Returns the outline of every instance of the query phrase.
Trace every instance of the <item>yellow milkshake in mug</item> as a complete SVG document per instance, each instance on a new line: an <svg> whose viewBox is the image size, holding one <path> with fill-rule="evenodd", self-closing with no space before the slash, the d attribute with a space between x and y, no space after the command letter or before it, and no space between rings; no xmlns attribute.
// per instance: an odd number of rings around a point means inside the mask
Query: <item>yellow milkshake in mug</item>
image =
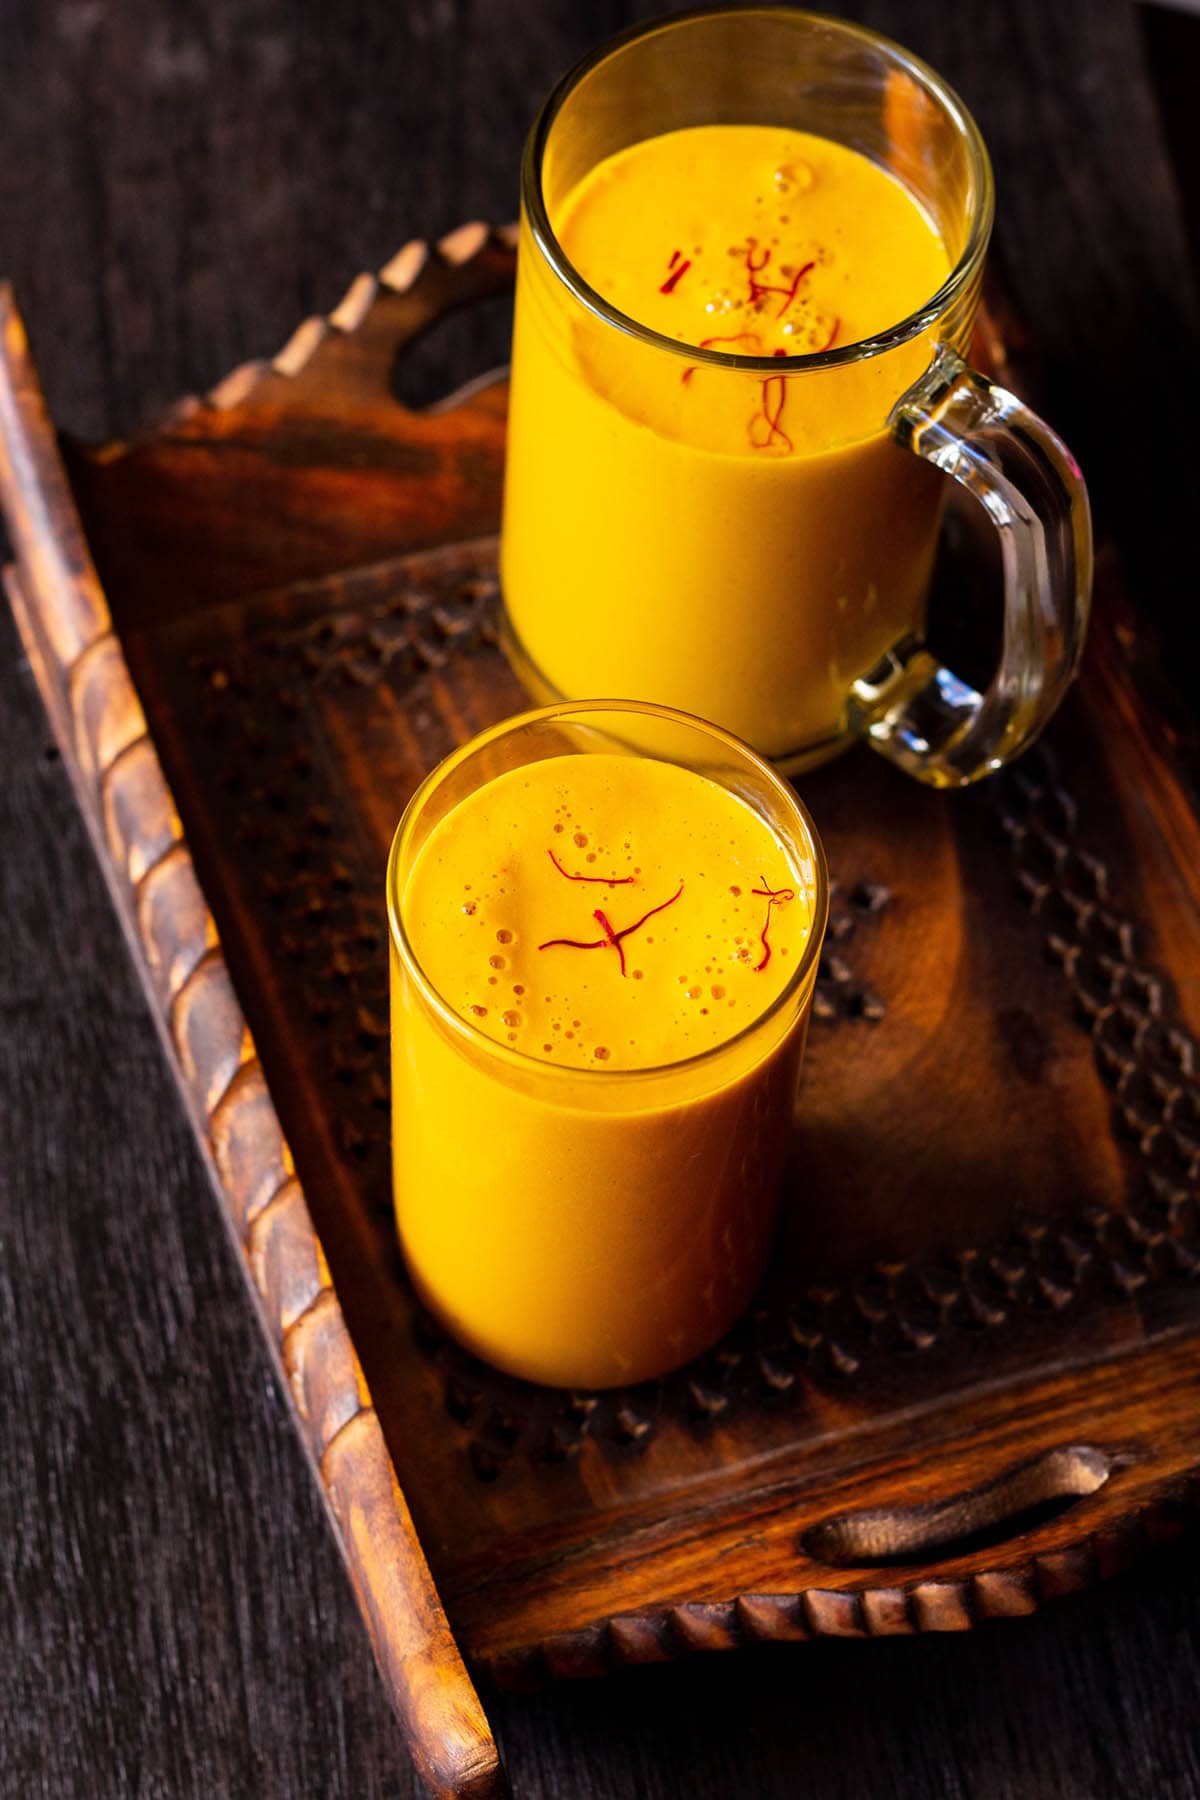
<svg viewBox="0 0 1200 1800"><path fill-rule="evenodd" d="M501 566L509 654L538 698L621 692L709 716L787 768L818 761L859 733L922 779L957 786L1014 755L1049 717L1077 663L1090 589L1090 531L1084 489L1068 452L1033 413L965 367L992 213L991 172L974 122L933 71L869 32L788 8L694 14L631 32L571 73L544 108L526 151ZM934 663L921 638L948 472L969 486L1001 531L1006 577L1006 650L994 686L981 695Z"/></svg>
<svg viewBox="0 0 1200 1800"><path fill-rule="evenodd" d="M731 737L665 710L598 703L525 715L486 734L448 760L419 790L398 829L387 878L391 941L394 1183L398 1233L418 1295L446 1328L481 1357L526 1378L560 1386L609 1386L646 1379L685 1362L716 1340L748 1302L768 1255L828 901L823 856L806 814L777 776Z"/></svg>

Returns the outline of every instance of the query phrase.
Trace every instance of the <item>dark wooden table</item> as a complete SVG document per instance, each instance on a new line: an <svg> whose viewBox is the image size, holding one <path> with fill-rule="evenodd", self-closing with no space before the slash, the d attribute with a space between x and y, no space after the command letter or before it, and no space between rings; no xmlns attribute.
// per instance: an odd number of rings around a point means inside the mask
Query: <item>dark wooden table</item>
<svg viewBox="0 0 1200 1800"><path fill-rule="evenodd" d="M359 1619L63 776L5 614L0 634L0 1796L408 1796L415 1788ZM14 279L56 418L79 433L108 436L277 343L410 234L436 234L470 216L511 217L520 140L539 96L574 54L644 10L615 0L413 0L410 5L312 0L5 0L0 9L0 273ZM649 1672L524 1700L488 1696L520 1800L541 1796L1115 1796L1200 1796L1200 1543L1195 1536L1103 1590L965 1638L830 1644ZM1200 22L1155 17L1148 42L1171 111L1164 136L1142 22L1122 0L872 0L854 11L928 55L961 89L990 137L999 179L998 259L1042 363L1041 400L1078 450L1140 606L1158 624L1175 679L1186 686L1179 616L1194 612L1195 453L1178 442L1197 401L1197 320L1185 230ZM504 323L430 347L425 376L433 385L497 355Z"/></svg>

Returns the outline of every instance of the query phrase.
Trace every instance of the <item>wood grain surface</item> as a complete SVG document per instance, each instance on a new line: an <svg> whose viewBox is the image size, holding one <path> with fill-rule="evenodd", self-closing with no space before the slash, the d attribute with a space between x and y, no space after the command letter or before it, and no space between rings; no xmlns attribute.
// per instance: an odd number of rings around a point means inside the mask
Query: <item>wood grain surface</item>
<svg viewBox="0 0 1200 1800"><path fill-rule="evenodd" d="M0 1392L0 1794L407 1795L414 1785L306 1468L291 1431L91 858L5 618L0 624ZM538 96L569 57L640 9L611 5L288 5L285 0L225 0L201 13L173 3L11 0L0 13L0 67L14 73L0 105L0 270L14 277L57 418L76 429L108 434L279 343L299 315L334 302L353 270L380 262L405 235L511 210L518 142ZM491 1702L518 1795L1193 1795L1200 1792L1197 1549L1194 1541L1101 1593L971 1639L822 1646L634 1675L597 1687ZM1172 640L1172 573L1191 519L1176 503L1195 470L1181 449L1153 456L1154 440L1194 392L1196 329L1178 216L1132 12L1121 4L894 4L862 10L942 66L982 118L1000 173L1000 255L1045 364L1047 405L1081 454L1141 597ZM474 340L428 347L431 388L502 354L504 322Z"/></svg>

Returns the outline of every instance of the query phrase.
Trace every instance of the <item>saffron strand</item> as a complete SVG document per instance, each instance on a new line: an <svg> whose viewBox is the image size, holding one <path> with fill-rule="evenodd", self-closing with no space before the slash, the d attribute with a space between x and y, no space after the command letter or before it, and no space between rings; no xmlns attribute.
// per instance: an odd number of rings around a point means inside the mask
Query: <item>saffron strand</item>
<svg viewBox="0 0 1200 1800"><path fill-rule="evenodd" d="M554 947L569 947L587 950L603 948L609 939L604 938L592 941L584 941L561 938L543 942L537 946L539 951Z"/></svg>
<svg viewBox="0 0 1200 1800"><path fill-rule="evenodd" d="M777 320L783 318L796 298L800 284L804 279L816 266L815 260L811 260L800 268L792 280L790 288L786 292L783 302L776 316Z"/></svg>
<svg viewBox="0 0 1200 1800"><path fill-rule="evenodd" d="M771 249L766 249L759 260L754 260L753 239L747 246L745 257L745 268L748 284L750 305L759 306L768 294L782 296L782 304L775 315L776 319L782 319L796 299L801 282L817 266L814 259L802 266L792 278L789 286L759 282L756 278L758 274L765 270L771 258Z"/></svg>
<svg viewBox="0 0 1200 1800"><path fill-rule="evenodd" d="M605 939L617 952L622 976L626 976L626 964L620 936L616 933L602 910L597 909L593 915L605 933Z"/></svg>
<svg viewBox="0 0 1200 1800"><path fill-rule="evenodd" d="M650 919L676 903L683 893L685 884L681 881L675 893L667 900L651 908L634 922L618 931L614 929L603 910L595 909L593 916L606 934L600 940L584 941L561 938L547 941L536 946L540 951L555 947L569 947L587 950L600 949L610 946L617 951L622 976L626 976L627 971L623 945L625 939L643 927Z"/></svg>
<svg viewBox="0 0 1200 1800"><path fill-rule="evenodd" d="M547 854L558 872L566 879L577 882L596 883L612 886L633 884L635 876L617 877L613 878L572 873L566 870L557 857L553 849L548 849Z"/></svg>
<svg viewBox="0 0 1200 1800"><path fill-rule="evenodd" d="M659 289L660 294L669 295L673 293L678 283L692 266L691 259L684 259L668 276Z"/></svg>
<svg viewBox="0 0 1200 1800"><path fill-rule="evenodd" d="M752 894L768 899L765 918L760 934L760 941L763 947L763 954L753 972L760 973L767 967L772 953L768 938L768 934L772 907L777 904L784 904L795 899L794 890L789 887L771 891L764 876L759 875L763 886L751 890Z"/></svg>
<svg viewBox="0 0 1200 1800"><path fill-rule="evenodd" d="M652 917L665 910L676 902L682 894L684 885L681 881L677 890L668 900L652 908L633 924L625 928L617 934L619 938L623 938L638 930Z"/></svg>

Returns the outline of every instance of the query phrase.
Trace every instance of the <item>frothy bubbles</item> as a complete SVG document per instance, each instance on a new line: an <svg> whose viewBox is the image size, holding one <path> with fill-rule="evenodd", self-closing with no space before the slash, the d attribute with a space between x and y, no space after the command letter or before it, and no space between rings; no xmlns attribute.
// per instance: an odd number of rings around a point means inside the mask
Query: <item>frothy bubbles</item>
<svg viewBox="0 0 1200 1800"><path fill-rule="evenodd" d="M606 791L599 805L588 786L580 797L559 787L543 799L527 771L522 773L522 799L511 809L492 810L473 845L461 831L431 867L452 876L440 890L465 917L446 946L456 957L457 1002L465 1019L499 1046L525 1052L561 1070L620 1072L680 1061L721 1043L770 999L776 978L755 971L768 898L751 893L796 876L796 864L779 865L780 844L761 819L748 831L731 797L723 797L711 821L670 792L630 817L612 811ZM779 954L801 949L791 920L776 918ZM611 759L599 756L576 765L586 777ZM479 991L484 985L496 990L484 1004ZM436 920L437 888L427 911Z"/></svg>
<svg viewBox="0 0 1200 1800"><path fill-rule="evenodd" d="M792 159L777 166L771 175L771 185L774 192L778 197L783 198L794 193L802 193L811 189L815 181L815 173L810 165L799 159Z"/></svg>

